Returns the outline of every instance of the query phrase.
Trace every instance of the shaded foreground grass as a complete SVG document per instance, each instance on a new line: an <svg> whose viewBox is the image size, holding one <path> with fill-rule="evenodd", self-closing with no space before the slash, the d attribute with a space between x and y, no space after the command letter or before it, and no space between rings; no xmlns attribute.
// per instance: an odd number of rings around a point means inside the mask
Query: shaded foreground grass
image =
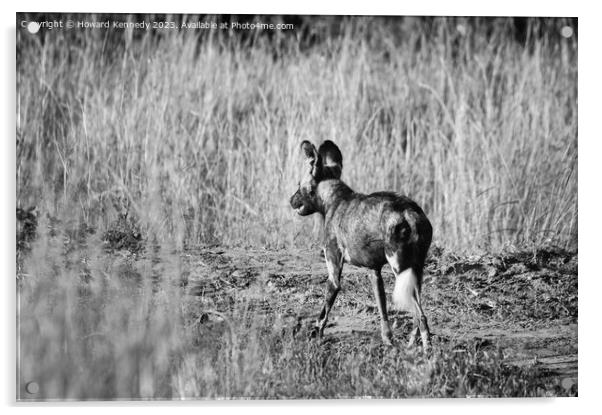
<svg viewBox="0 0 602 415"><path fill-rule="evenodd" d="M543 268L538 275L501 276L499 289L490 270L448 270L471 261L431 261L430 276L425 283L425 308L435 332L433 353L428 356L404 345L411 325L403 315L392 313L398 344L391 349L382 345L377 334L377 318L367 279L361 272L351 270L344 279L344 290L333 311L333 327L328 328L322 342L308 338L308 325L322 300L323 265L318 255L305 262L301 260L311 254L263 251L244 253L217 248L178 252L156 248L144 253L105 252L94 236L72 243L58 237L37 241L25 259L19 279L19 399L188 399L211 398L299 398L525 396L563 396L577 394L576 383L561 383L574 375L559 376L536 364L512 365L516 352L500 332L513 332L519 327L561 326L576 322L575 286L566 289L577 276L571 273L557 274L544 286L560 304L541 301L539 280L553 271ZM478 281L492 285L491 297L499 298L500 305L488 305L487 296L473 298L465 286L487 292ZM495 290L516 289L532 292L539 301L521 297L509 302ZM496 324L499 334L486 337L480 328ZM35 381L40 387L38 394L27 393L26 385ZM565 350L576 352L576 338L568 338ZM351 330L341 331L345 318L354 324ZM566 315L556 312L558 306L567 309Z"/></svg>
<svg viewBox="0 0 602 415"><path fill-rule="evenodd" d="M180 376L184 376L183 396L202 396L209 391L210 397L289 398L352 398L365 397L388 398L425 397L480 397L551 396L566 395L565 391L557 381L546 379L538 370L507 366L495 352L479 350L477 342L451 346L438 347L433 355L425 357L419 348L406 349L402 344L391 348L382 345L376 338L315 341L301 335L293 339L272 333L272 326L268 322L267 327L258 327L250 339L244 338L236 348L226 344L225 359L213 367L198 371L207 366L202 354L195 354ZM219 374L229 372L235 376L228 378ZM231 359L228 352L233 352Z"/></svg>

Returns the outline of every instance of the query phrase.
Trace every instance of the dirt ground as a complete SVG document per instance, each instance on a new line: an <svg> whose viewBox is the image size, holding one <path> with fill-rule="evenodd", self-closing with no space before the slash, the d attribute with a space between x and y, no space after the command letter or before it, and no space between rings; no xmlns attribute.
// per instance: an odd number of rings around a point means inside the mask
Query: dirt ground
<svg viewBox="0 0 602 415"><path fill-rule="evenodd" d="M577 255L558 249L547 249L459 258L434 248L427 263L423 291L423 305L431 327L434 349L445 344L459 350L468 347L475 347L496 352L508 366L533 368L543 378L554 381L572 394L577 392L577 355L578 351L577 326ZM184 280L188 294L203 298L208 308L226 312L234 301L246 301L255 312L272 316L293 332L309 329L322 306L326 276L326 268L320 250L278 251L211 247L186 252L183 256L187 265ZM335 303L323 341L344 344L374 343L380 341L379 320L367 270L346 265L343 271L341 292ZM407 314L389 310L397 347L405 347L412 323ZM383 272L389 304L393 283L393 275L386 266Z"/></svg>

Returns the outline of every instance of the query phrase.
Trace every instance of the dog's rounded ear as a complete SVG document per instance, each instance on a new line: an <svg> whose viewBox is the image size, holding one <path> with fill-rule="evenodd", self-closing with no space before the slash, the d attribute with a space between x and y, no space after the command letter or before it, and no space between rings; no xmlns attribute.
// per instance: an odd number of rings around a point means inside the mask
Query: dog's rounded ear
<svg viewBox="0 0 602 415"><path fill-rule="evenodd" d="M318 153L314 145L310 142L306 140L304 140L301 144L301 148L303 155L304 153L305 158L314 163L317 159Z"/></svg>
<svg viewBox="0 0 602 415"><path fill-rule="evenodd" d="M307 161L310 165L312 169L311 173L314 177L318 177L321 170L321 164L322 166L321 158L315 146L309 141L306 140L301 143L301 149Z"/></svg>
<svg viewBox="0 0 602 415"><path fill-rule="evenodd" d="M343 161L342 154L337 145L333 142L329 140L325 140L320 146L318 151L323 163L324 169L326 172L334 178L339 179L342 173Z"/></svg>

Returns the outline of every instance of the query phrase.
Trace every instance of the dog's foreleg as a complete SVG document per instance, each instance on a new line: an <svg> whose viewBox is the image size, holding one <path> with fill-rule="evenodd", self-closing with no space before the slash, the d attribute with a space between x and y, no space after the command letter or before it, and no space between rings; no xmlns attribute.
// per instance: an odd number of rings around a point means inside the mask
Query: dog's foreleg
<svg viewBox="0 0 602 415"><path fill-rule="evenodd" d="M325 249L324 251L328 273L326 296L325 302L318 319L317 324L319 338L323 336L323 332L326 326L329 314L337 295L341 288L340 279L343 265L342 256L339 252L335 252Z"/></svg>

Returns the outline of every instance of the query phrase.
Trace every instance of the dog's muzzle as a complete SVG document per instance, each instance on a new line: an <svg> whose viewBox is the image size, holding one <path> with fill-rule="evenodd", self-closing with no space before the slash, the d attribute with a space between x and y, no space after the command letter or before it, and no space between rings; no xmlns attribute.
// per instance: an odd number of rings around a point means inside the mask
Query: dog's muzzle
<svg viewBox="0 0 602 415"><path fill-rule="evenodd" d="M290 204L293 209L300 215L303 216L308 214L306 206L304 205L302 196L299 190L297 190L293 195L290 200Z"/></svg>

